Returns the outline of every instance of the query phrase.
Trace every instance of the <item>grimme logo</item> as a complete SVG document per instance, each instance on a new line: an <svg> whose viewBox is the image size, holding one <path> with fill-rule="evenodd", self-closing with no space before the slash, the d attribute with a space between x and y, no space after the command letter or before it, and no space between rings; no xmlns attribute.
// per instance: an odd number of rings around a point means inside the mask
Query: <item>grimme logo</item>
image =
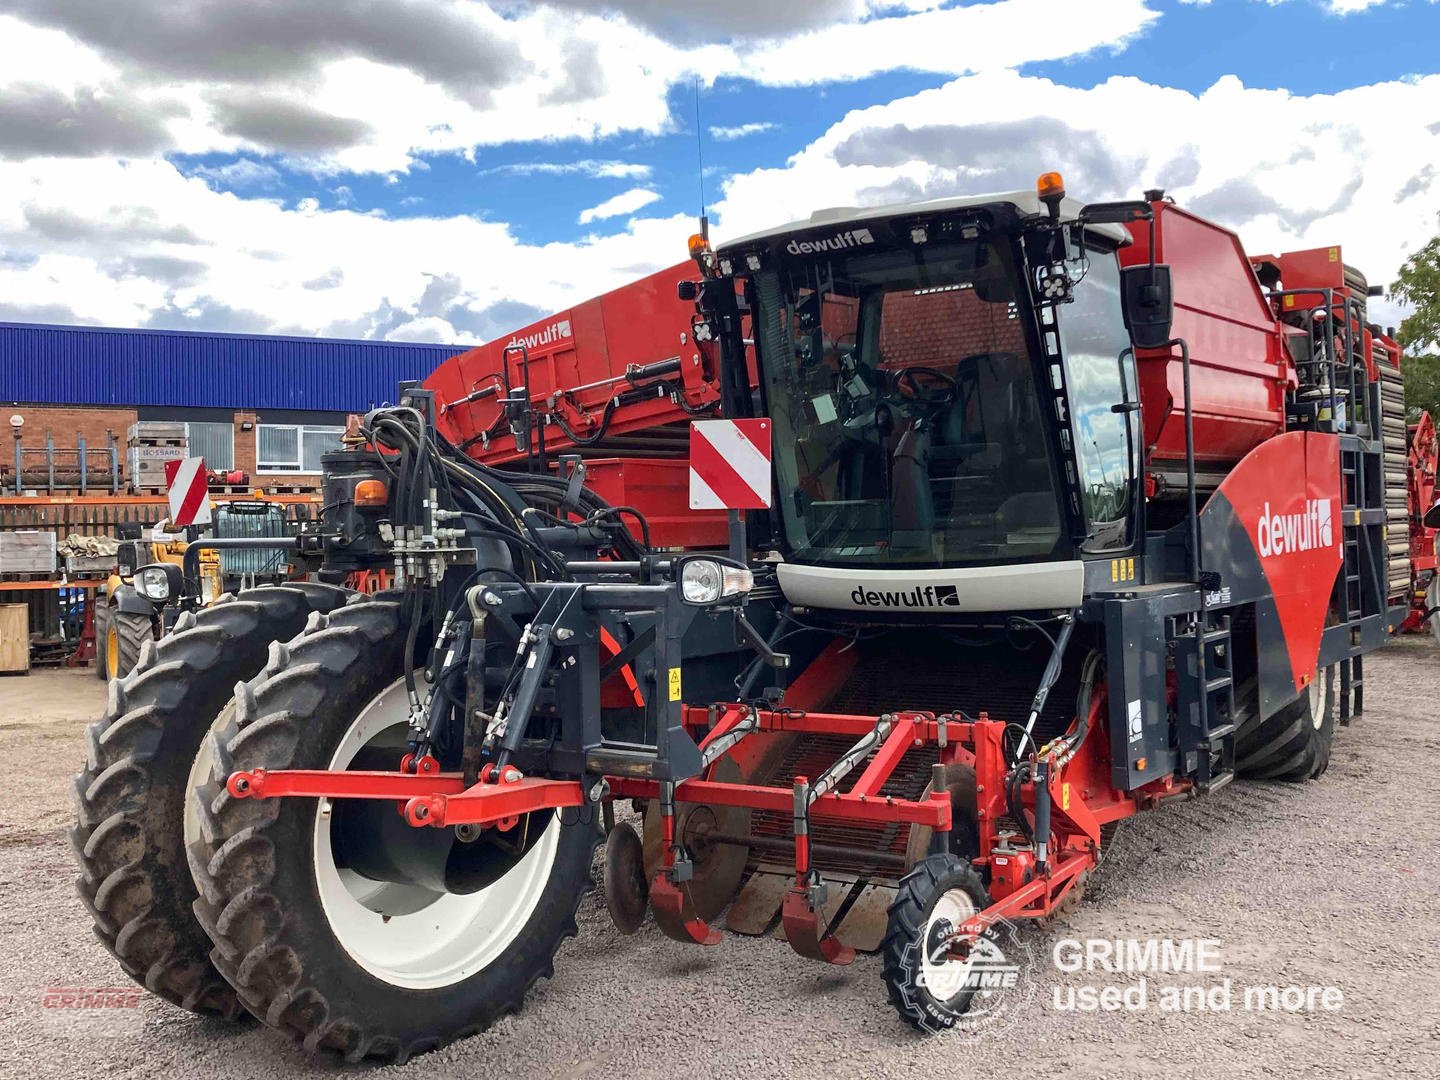
<svg viewBox="0 0 1440 1080"><path fill-rule="evenodd" d="M518 335L512 336L506 348L514 348L522 346L529 350L542 345L548 345L572 337L571 322L567 320L558 320L540 331L522 336Z"/></svg>
<svg viewBox="0 0 1440 1080"><path fill-rule="evenodd" d="M910 978L903 981L899 992L916 1014L920 1026L929 1032L958 1031L974 1036L998 1034L1019 1016L1027 1015L1026 1007L1036 994L1034 981L1021 979L1022 966L1033 965L1032 951L1011 921L1001 918L976 938L970 939L963 926L956 926L938 910L930 915L923 938L909 943L900 961Z"/></svg>
<svg viewBox="0 0 1440 1080"><path fill-rule="evenodd" d="M902 591L879 590L856 587L849 596L854 605L862 607L871 606L897 608L959 607L958 588L953 585L925 585Z"/></svg>
<svg viewBox="0 0 1440 1080"><path fill-rule="evenodd" d="M1334 546L1331 499L1307 499L1301 512L1286 514L1272 514L1268 500L1265 502L1258 529L1259 554L1264 558Z"/></svg>
<svg viewBox="0 0 1440 1080"><path fill-rule="evenodd" d="M801 241L792 239L786 247L791 254L800 255L844 250L874 243L873 236L869 229L855 228L825 239Z"/></svg>

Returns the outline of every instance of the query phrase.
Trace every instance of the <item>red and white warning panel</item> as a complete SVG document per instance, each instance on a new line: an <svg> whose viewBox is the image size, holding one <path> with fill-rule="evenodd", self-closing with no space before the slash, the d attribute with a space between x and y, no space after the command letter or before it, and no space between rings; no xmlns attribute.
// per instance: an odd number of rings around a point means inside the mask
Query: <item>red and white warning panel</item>
<svg viewBox="0 0 1440 1080"><path fill-rule="evenodd" d="M167 485L170 525L176 527L204 524L211 522L211 507L208 495L208 481L203 458L185 458L166 462L164 468Z"/></svg>
<svg viewBox="0 0 1440 1080"><path fill-rule="evenodd" d="M690 427L690 508L698 510L730 509L736 510L769 508L772 504L772 428L770 419L696 420Z"/></svg>

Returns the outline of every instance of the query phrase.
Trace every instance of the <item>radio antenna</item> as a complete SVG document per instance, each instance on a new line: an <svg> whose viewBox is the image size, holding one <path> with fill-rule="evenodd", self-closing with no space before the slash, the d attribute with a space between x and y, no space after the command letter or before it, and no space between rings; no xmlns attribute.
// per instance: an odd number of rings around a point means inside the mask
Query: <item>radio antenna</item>
<svg viewBox="0 0 1440 1080"><path fill-rule="evenodd" d="M706 211L706 205L704 185L703 130L701 119L700 90L699 75L693 77L696 129L697 157L700 217L699 215L700 233L708 241L708 217Z"/></svg>

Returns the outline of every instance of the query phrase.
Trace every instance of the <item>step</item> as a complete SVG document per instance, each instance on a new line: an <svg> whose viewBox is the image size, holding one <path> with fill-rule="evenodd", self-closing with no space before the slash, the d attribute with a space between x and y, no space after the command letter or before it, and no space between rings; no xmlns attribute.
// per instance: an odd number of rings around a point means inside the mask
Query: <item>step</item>
<svg viewBox="0 0 1440 1080"><path fill-rule="evenodd" d="M1205 684L1207 695L1216 693L1233 685L1233 681L1229 674L1225 674L1212 679L1207 679Z"/></svg>
<svg viewBox="0 0 1440 1080"><path fill-rule="evenodd" d="M1219 774L1211 778L1203 788L1207 792L1213 792L1220 789L1232 782L1235 776L1233 769Z"/></svg>
<svg viewBox="0 0 1440 1080"><path fill-rule="evenodd" d="M587 772L605 775L616 775L635 778L656 778L655 767L658 762L657 751L625 750L601 746L590 750L585 757Z"/></svg>
<svg viewBox="0 0 1440 1080"><path fill-rule="evenodd" d="M1228 723L1214 728L1208 733L1208 738L1212 743L1216 741L1233 735L1237 729L1235 723Z"/></svg>

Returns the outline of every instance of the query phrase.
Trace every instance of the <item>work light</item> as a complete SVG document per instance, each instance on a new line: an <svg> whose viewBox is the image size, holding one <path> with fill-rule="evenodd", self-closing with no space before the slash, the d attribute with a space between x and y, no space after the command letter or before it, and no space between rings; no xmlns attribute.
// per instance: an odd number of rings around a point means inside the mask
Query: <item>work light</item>
<svg viewBox="0 0 1440 1080"><path fill-rule="evenodd" d="M137 570L135 576L135 588L146 598L158 603L167 602L170 596L170 583L165 568L160 565L150 565Z"/></svg>
<svg viewBox="0 0 1440 1080"><path fill-rule="evenodd" d="M676 575L684 602L694 605L707 605L714 604L725 598L747 594L753 588L753 573L748 569L730 561L709 557L689 557L680 561L676 569Z"/></svg>

